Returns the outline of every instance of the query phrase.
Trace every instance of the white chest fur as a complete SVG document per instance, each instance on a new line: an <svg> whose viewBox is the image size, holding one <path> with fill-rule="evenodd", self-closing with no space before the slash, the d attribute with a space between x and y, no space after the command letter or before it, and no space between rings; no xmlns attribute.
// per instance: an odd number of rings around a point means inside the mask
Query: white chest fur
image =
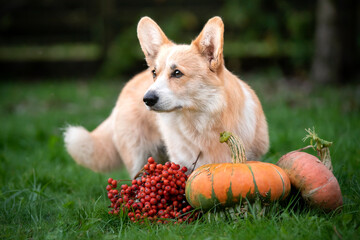
<svg viewBox="0 0 360 240"><path fill-rule="evenodd" d="M204 113L193 113L190 120L187 115L184 115L180 112L173 112L169 113L162 113L158 115L158 121L160 130L167 148L170 160L182 166L185 166L190 169L201 151L201 157L197 163L197 167L204 164L214 162L222 162L227 160L225 159L220 159L224 156L216 156L218 155L215 150L212 154L209 149L213 149L219 146L219 132L214 130L213 130L216 120L217 119L211 117Z"/></svg>

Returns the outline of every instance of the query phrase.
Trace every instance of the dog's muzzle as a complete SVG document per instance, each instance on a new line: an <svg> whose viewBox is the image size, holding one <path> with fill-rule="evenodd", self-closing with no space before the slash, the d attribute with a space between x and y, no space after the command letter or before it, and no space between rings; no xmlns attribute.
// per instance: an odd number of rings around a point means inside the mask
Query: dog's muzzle
<svg viewBox="0 0 360 240"><path fill-rule="evenodd" d="M144 95L143 100L146 105L150 107L154 106L158 101L159 97L158 96L155 92L156 91L149 91Z"/></svg>

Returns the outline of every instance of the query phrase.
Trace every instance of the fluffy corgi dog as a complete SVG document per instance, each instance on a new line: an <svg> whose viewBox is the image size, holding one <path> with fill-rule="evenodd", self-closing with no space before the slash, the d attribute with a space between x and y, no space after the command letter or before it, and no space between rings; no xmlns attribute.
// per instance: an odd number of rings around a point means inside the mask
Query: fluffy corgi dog
<svg viewBox="0 0 360 240"><path fill-rule="evenodd" d="M95 171L103 171L112 170L124 163L131 177L134 177L143 166L149 156L153 156L157 161L169 160L191 169L196 160L196 167L210 163L231 162L230 152L227 146L219 142L219 134L226 130L238 135L242 140L249 160L257 160L268 151L269 141L267 123L259 100L254 91L244 82L228 71L224 65L223 52L223 38L224 26L220 17L214 17L207 22L199 36L189 45L178 45L169 40L157 24L148 17L143 17L138 24L137 31L138 38L149 68L129 81L123 89L110 116L91 133L82 127L76 126L69 126L64 133L64 139L67 150L76 162Z"/></svg>

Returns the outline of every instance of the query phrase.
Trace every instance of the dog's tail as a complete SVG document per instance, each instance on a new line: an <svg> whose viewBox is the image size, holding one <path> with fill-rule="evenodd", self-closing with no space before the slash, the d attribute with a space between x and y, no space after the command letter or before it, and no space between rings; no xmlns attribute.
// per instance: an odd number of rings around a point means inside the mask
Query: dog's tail
<svg viewBox="0 0 360 240"><path fill-rule="evenodd" d="M113 170L121 165L121 160L118 152L113 142L113 128L112 115L111 115L94 130L91 133L81 126L68 126L64 133L64 138L65 146L68 152L77 163L96 171L100 171L100 172Z"/></svg>

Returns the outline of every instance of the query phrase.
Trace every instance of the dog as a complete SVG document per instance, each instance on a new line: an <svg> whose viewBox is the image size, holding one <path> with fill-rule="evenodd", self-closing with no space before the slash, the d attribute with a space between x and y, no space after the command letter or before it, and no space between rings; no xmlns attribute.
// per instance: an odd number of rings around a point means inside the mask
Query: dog
<svg viewBox="0 0 360 240"><path fill-rule="evenodd" d="M232 161L230 151L226 145L219 142L219 134L225 130L236 134L243 142L248 160L259 160L261 156L267 152L269 145L269 140L267 122L260 101L251 87L225 68L223 56L223 45L224 25L221 17L213 17L206 23L201 32L189 45L178 45L169 40L158 25L150 17L144 17L138 22L137 33L141 48L144 53L148 68L131 79L122 90L116 104L109 117L90 133L84 128L80 126L68 126L64 133L64 140L67 151L77 163L96 171L108 171L113 170L121 166L123 162L131 177L135 176L146 163L148 157L153 156L156 161L163 162L169 160L186 167L190 170L196 162L196 167L210 163L220 163Z"/></svg>

